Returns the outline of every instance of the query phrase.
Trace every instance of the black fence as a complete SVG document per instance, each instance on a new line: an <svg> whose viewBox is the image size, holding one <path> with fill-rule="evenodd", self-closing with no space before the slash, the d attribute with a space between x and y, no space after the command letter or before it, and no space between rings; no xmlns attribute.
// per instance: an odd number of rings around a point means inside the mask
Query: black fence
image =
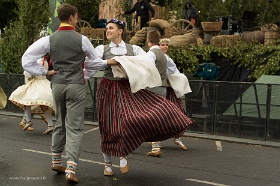
<svg viewBox="0 0 280 186"><path fill-rule="evenodd" d="M92 78L86 82L87 86L86 90L87 94L86 99L85 120L92 121L97 121L96 110L96 90L95 92L98 82L99 76ZM18 74L1 74L0 72L0 86L4 91L8 98L15 89L20 86L24 84L24 75ZM23 111L18 107L14 105L10 102L8 101L6 106L4 110L10 112L22 113L23 115Z"/></svg>
<svg viewBox="0 0 280 186"><path fill-rule="evenodd" d="M280 137L280 97L279 93L280 89L280 84L272 84L236 82L228 82L197 80L190 80L190 85L193 91L192 93L185 95L185 103L187 111L187 115L196 121L195 125L190 126L190 131L234 137L279 141Z"/></svg>
<svg viewBox="0 0 280 186"><path fill-rule="evenodd" d="M254 139L274 141L280 141L280 84L267 84L263 83L218 81L193 80L189 80L192 91L193 92L186 95L182 98L186 105L187 115L195 120L195 124L190 126L190 132L202 133L232 137ZM96 108L96 90L100 76L97 76L90 79L87 83L87 93L85 115L85 120L90 121L97 121ZM8 96L19 86L24 84L24 75L16 75L0 74L0 85ZM8 102L5 111L24 113L19 108Z"/></svg>

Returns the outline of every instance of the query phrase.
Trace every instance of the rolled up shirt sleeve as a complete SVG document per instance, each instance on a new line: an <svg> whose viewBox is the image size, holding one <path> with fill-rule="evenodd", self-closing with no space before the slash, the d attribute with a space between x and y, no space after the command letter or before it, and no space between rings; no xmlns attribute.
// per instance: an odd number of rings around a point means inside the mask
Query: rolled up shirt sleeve
<svg viewBox="0 0 280 186"><path fill-rule="evenodd" d="M101 59L101 56L99 55L98 54L91 43L87 37L83 36L82 37L82 46L84 51L86 55L86 58L84 64L84 75L85 79L88 79L95 74L98 70L102 70L107 64L107 60L105 60Z"/></svg>
<svg viewBox="0 0 280 186"><path fill-rule="evenodd" d="M155 52L149 51L148 50L147 54L153 63L155 64L156 59L156 55L153 53Z"/></svg>
<svg viewBox="0 0 280 186"><path fill-rule="evenodd" d="M50 52L49 36L45 36L47 37L43 37L38 40L31 45L29 47L25 52L23 55L21 60L23 69L32 75L37 76L45 76L47 72L47 70L41 65L37 63L37 60L43 56Z"/></svg>
<svg viewBox="0 0 280 186"><path fill-rule="evenodd" d="M95 70L100 70L104 68L107 64L107 61L102 59L98 56L98 54L91 43L87 37L83 36L83 49L86 54L86 55L88 58L87 66L84 67L87 68Z"/></svg>
<svg viewBox="0 0 280 186"><path fill-rule="evenodd" d="M165 54L167 61L167 73L168 75L173 74L179 74L180 72L177 68L177 67L175 63L169 56Z"/></svg>

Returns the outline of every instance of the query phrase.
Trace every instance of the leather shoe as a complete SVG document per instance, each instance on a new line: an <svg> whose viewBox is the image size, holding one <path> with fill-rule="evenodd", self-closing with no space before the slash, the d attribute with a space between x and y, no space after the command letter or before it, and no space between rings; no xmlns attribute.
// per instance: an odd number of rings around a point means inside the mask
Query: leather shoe
<svg viewBox="0 0 280 186"><path fill-rule="evenodd" d="M128 164L127 163L125 167L121 167L120 165L120 169L121 173L126 174L127 173L129 168Z"/></svg>
<svg viewBox="0 0 280 186"><path fill-rule="evenodd" d="M121 173L126 174L127 173L129 168L127 160L127 157L120 157L120 169ZM121 166L124 165L126 166Z"/></svg>
<svg viewBox="0 0 280 186"><path fill-rule="evenodd" d="M49 127L46 129L47 130L42 133L44 134L49 134L53 132L53 127Z"/></svg>
<svg viewBox="0 0 280 186"><path fill-rule="evenodd" d="M26 124L23 128L24 132L26 130L33 125L33 123L29 121L27 124L26 122Z"/></svg>
<svg viewBox="0 0 280 186"><path fill-rule="evenodd" d="M26 121L27 120L23 119L22 120L19 124L19 126L23 129L25 127ZM29 127L25 130L29 131L33 131L34 129L35 128Z"/></svg>
<svg viewBox="0 0 280 186"><path fill-rule="evenodd" d="M58 165L52 165L52 170L57 172L58 173L65 173L65 167Z"/></svg>
<svg viewBox="0 0 280 186"><path fill-rule="evenodd" d="M179 146L183 149L187 150L187 148L182 142L179 137L178 139L174 139L174 143Z"/></svg>
<svg viewBox="0 0 280 186"><path fill-rule="evenodd" d="M113 176L114 174L112 171L108 171L105 167L104 170L104 176Z"/></svg>
<svg viewBox="0 0 280 186"><path fill-rule="evenodd" d="M78 180L76 176L74 176L76 175L70 172L68 173L66 173L66 181L68 181L70 183L78 183Z"/></svg>
<svg viewBox="0 0 280 186"><path fill-rule="evenodd" d="M22 129L24 127L26 123L26 119L23 118L21 122L20 121L19 125Z"/></svg>
<svg viewBox="0 0 280 186"><path fill-rule="evenodd" d="M150 156L158 157L161 156L161 151L159 150L153 151L153 150L149 152L148 151L147 155Z"/></svg>

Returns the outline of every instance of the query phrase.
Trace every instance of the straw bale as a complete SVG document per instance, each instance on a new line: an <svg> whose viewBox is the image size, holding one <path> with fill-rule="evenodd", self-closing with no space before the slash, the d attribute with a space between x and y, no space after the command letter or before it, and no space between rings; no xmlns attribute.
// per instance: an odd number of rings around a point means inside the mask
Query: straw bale
<svg viewBox="0 0 280 186"><path fill-rule="evenodd" d="M147 30L148 29L144 28L136 32L134 36L131 38L129 42L130 44L134 44L138 45L140 43L145 43L146 38Z"/></svg>
<svg viewBox="0 0 280 186"><path fill-rule="evenodd" d="M169 28L170 24L168 21L161 19L155 19L148 22L148 23L150 27L158 27L162 29L163 30Z"/></svg>
<svg viewBox="0 0 280 186"><path fill-rule="evenodd" d="M170 45L175 46L186 46L192 44L196 45L196 38L195 40L191 33L186 33L188 34L180 35L175 35L170 37Z"/></svg>
<svg viewBox="0 0 280 186"><path fill-rule="evenodd" d="M239 35L216 35L218 36L213 36L210 41L210 45L213 45L219 47L227 47L235 45L241 42L242 41L242 37Z"/></svg>

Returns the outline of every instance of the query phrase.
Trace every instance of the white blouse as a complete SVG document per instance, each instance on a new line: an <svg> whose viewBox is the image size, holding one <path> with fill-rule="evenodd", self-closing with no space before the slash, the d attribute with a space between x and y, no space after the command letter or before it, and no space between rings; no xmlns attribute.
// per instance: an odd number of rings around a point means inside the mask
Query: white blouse
<svg viewBox="0 0 280 186"><path fill-rule="evenodd" d="M109 45L110 49L112 54L120 56L121 55L125 55L127 53L127 49L124 41L121 41L121 43L117 45L115 43L111 42ZM136 45L132 45L134 55L136 56L139 55L143 55L147 56L147 53L140 47ZM97 53L98 58L102 58L104 54L104 45L100 45L95 48L95 49Z"/></svg>
<svg viewBox="0 0 280 186"><path fill-rule="evenodd" d="M124 55L127 53L127 49L124 41L121 41L121 43L117 45L115 43L111 42L109 45L111 53L118 56ZM134 56L143 55L147 57L149 57L145 51L140 47L136 45L132 45ZM97 53L97 57L101 59L103 58L104 52L104 45L100 45L96 47L95 50ZM85 79L88 79L94 75L96 71L94 71L84 70L84 75ZM104 64L106 62L107 64L107 60L103 60ZM85 63L87 63L87 59L88 61L87 57ZM152 61L154 62L153 59Z"/></svg>
<svg viewBox="0 0 280 186"><path fill-rule="evenodd" d="M175 63L169 56L165 54L167 61L167 72L166 70L167 75L174 74L179 74L180 72L177 68L176 64Z"/></svg>

